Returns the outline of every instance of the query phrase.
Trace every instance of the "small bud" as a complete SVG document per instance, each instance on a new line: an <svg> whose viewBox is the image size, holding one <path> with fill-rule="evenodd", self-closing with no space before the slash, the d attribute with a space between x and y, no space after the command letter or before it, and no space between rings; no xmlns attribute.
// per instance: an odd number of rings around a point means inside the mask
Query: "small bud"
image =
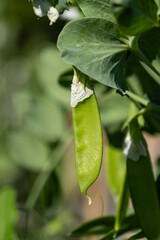
<svg viewBox="0 0 160 240"><path fill-rule="evenodd" d="M50 25L52 25L55 21L56 23L57 18L58 20L59 14L59 13L57 9L53 7L50 7L47 13L47 15L50 21Z"/></svg>

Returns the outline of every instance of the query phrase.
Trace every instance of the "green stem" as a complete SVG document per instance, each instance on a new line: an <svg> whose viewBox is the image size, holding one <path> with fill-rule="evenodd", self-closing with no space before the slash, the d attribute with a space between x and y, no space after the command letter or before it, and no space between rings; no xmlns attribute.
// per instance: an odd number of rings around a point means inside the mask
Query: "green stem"
<svg viewBox="0 0 160 240"><path fill-rule="evenodd" d="M117 208L117 210L115 222L115 226L114 228L116 232L119 230L125 217L128 206L129 198L129 191L127 179L127 173L125 168L125 170L124 178L123 182L120 192Z"/></svg>
<svg viewBox="0 0 160 240"><path fill-rule="evenodd" d="M129 97L137 102L138 102L143 105L146 106L148 105L149 101L150 100L145 99L142 97L141 97L134 93L127 90L125 92Z"/></svg>
<svg viewBox="0 0 160 240"><path fill-rule="evenodd" d="M41 192L47 181L51 173L56 167L65 153L71 141L72 137L70 136L71 132L70 130L64 134L61 140L61 143L53 151L50 156L48 160L48 164L45 165L43 170L40 172L35 181L27 199L26 202L25 207L26 205L26 209L31 210L35 205Z"/></svg>
<svg viewBox="0 0 160 240"><path fill-rule="evenodd" d="M48 177L49 179L50 172L41 172L37 177L34 183L27 200L25 206L26 204L26 208L29 210L33 209L33 208L35 205L42 190L44 186L47 181Z"/></svg>
<svg viewBox="0 0 160 240"><path fill-rule="evenodd" d="M132 99L137 102L138 102L146 107L147 107L147 111L151 110L160 111L160 105L156 104L152 102L151 101L139 96L136 94L127 90L124 92Z"/></svg>

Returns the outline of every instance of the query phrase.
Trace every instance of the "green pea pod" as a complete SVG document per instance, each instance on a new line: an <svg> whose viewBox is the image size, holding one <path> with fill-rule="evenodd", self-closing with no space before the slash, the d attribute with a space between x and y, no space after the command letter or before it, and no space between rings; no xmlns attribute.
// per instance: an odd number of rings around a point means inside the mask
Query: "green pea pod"
<svg viewBox="0 0 160 240"><path fill-rule="evenodd" d="M83 100L82 99L78 102L76 106L72 108L73 125L74 131L75 154L76 164L76 172L81 192L86 195L87 190L97 178L99 174L101 166L102 158L103 145L102 132L101 122L100 117L99 110L95 94L92 89L92 93L90 96ZM77 77L79 81L83 86L85 90L88 83L88 80L86 76L80 73Z"/></svg>
<svg viewBox="0 0 160 240"><path fill-rule="evenodd" d="M132 121L129 126L129 134L125 143L126 144L124 152L127 156L127 174L130 193L133 205L138 219L142 229L146 236L151 240L160 239L160 212L158 199L152 168L148 151L147 146L139 128L137 121Z"/></svg>

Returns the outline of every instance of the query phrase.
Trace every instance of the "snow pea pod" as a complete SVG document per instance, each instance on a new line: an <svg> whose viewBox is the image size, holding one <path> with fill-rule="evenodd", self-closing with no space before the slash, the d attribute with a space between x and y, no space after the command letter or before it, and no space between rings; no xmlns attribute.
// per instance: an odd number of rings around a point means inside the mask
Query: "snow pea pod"
<svg viewBox="0 0 160 240"><path fill-rule="evenodd" d="M76 172L81 192L86 195L87 194L87 190L97 178L99 174L101 166L103 146L102 131L100 116L97 101L93 89L91 95L83 99L81 97L79 102L77 103L75 107L72 107L72 114L73 122L74 136L75 150L76 168ZM83 89L87 92L86 87L88 83L88 80L86 76L82 74L76 75L77 87L79 83L83 85ZM91 90L91 87L88 87L89 91Z"/></svg>
<svg viewBox="0 0 160 240"><path fill-rule="evenodd" d="M148 238L152 240L160 239L160 211L157 193L153 174L151 165L150 158L145 141L142 135L137 122L132 122L129 127L130 129L130 134L128 137L128 145L127 168L127 174L130 193L133 205L138 219L143 231Z"/></svg>

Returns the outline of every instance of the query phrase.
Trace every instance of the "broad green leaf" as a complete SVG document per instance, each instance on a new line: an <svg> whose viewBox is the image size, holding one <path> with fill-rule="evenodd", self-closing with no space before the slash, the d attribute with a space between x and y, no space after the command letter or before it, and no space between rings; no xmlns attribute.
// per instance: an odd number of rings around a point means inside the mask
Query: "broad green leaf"
<svg viewBox="0 0 160 240"><path fill-rule="evenodd" d="M101 238L101 240L111 240L117 238L122 235L128 232L130 232L134 230L139 229L139 224L137 220L135 215L131 215L129 216L124 219L120 229L118 231L114 231L116 230L114 229L109 232L108 233L105 237Z"/></svg>
<svg viewBox="0 0 160 240"><path fill-rule="evenodd" d="M139 231L139 232L133 235L128 239L126 240L133 240L146 238L145 234L141 231Z"/></svg>
<svg viewBox="0 0 160 240"><path fill-rule="evenodd" d="M108 217L103 217L95 219L85 223L73 230L70 234L71 237L87 236L94 235L104 234L110 231L114 228L115 217L113 216L106 216Z"/></svg>
<svg viewBox="0 0 160 240"><path fill-rule="evenodd" d="M159 226L160 222L160 212L158 198L154 179L149 154L147 150L146 144L138 125L136 121L132 121L129 126L129 133L128 137L125 142L126 146L125 147L124 152L127 157L127 172L129 188L132 202L139 222L146 236L150 239L158 239L160 236L160 230ZM125 150L127 146L127 156Z"/></svg>
<svg viewBox="0 0 160 240"><path fill-rule="evenodd" d="M55 6L57 9L59 13L63 13L64 10L69 8L68 0L55 0L56 5Z"/></svg>
<svg viewBox="0 0 160 240"><path fill-rule="evenodd" d="M36 135L42 139L48 141L54 141L58 139L62 134L64 130L64 117L61 108L48 98L42 95L37 95L29 94L31 93L24 91L26 92L20 92L15 95L14 96L14 102L15 108L18 114L21 118L22 124L23 125L29 129Z"/></svg>
<svg viewBox="0 0 160 240"><path fill-rule="evenodd" d="M5 188L0 191L0 230L0 239L3 240L17 240L17 238L15 234L15 225L17 220L18 214L18 212L16 206L16 198L14 190L10 188Z"/></svg>
<svg viewBox="0 0 160 240"><path fill-rule="evenodd" d="M86 17L97 18L103 18L114 23L116 23L116 21L113 13L111 4L109 0L104 1L102 0L77 0L78 4L82 10Z"/></svg>
<svg viewBox="0 0 160 240"><path fill-rule="evenodd" d="M115 235L114 225L115 221L115 217L111 216L105 216L107 217L103 217L92 220L85 223L81 225L72 231L70 235L71 237L88 236L95 235L108 234L108 236ZM139 228L138 227L137 219L136 219L135 215L130 215L123 220L123 224L122 228L119 232L119 235L121 235L126 232L135 229Z"/></svg>
<svg viewBox="0 0 160 240"><path fill-rule="evenodd" d="M12 130L8 131L6 140L7 142L7 146L10 157L15 161L18 165L31 170L37 171L42 170L45 165L48 158L49 152L49 150L47 146L37 138L33 135L23 130L14 129L16 130Z"/></svg>
<svg viewBox="0 0 160 240"><path fill-rule="evenodd" d="M58 79L59 77L62 72L67 70L70 66L63 62L63 61L60 56L58 51L55 47L46 45L48 46L44 46L42 50L35 55L34 60L34 64L39 83L43 90L55 101L65 106L65 107L70 105L70 93L65 88L61 87L58 83Z"/></svg>
<svg viewBox="0 0 160 240"><path fill-rule="evenodd" d="M127 0L122 0L118 1L118 5L116 0L112 0L114 8L114 11L117 18L118 23L122 32L128 35L133 36L144 32L156 26L158 26L157 15L157 6L154 0L148 0L150 1L142 0L131 0L125 1Z"/></svg>
<svg viewBox="0 0 160 240"><path fill-rule="evenodd" d="M125 60L127 50L127 46L119 41L117 38L118 33L116 29L116 25L104 19L92 18L83 18L81 19L75 20L66 25L62 31L59 36L58 43L58 47L64 60L68 63L73 65L79 69L83 73L105 85L124 91L125 87L124 79L122 79L123 71L123 64Z"/></svg>
<svg viewBox="0 0 160 240"><path fill-rule="evenodd" d="M110 145L107 148L107 152L105 160L106 164L106 177L107 183L112 194L114 195L119 193L122 183L123 179L124 169L125 166L123 158L123 154L121 150L121 149L113 147L114 146Z"/></svg>

